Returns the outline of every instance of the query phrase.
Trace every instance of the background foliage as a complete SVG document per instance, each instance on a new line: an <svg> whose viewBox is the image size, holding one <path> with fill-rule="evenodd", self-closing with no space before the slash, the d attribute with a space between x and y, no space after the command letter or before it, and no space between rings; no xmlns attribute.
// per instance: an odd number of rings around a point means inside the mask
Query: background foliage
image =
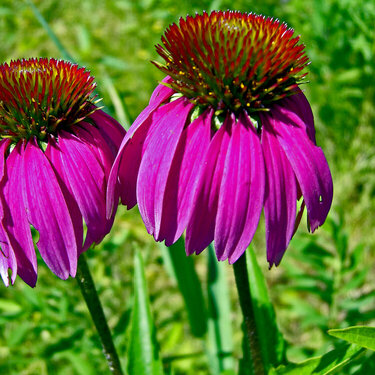
<svg viewBox="0 0 375 375"><path fill-rule="evenodd" d="M127 127L145 106L153 89L163 75L148 62L158 58L154 48L166 26L180 17L197 11L217 9L232 9L255 12L279 18L300 33L311 61L308 85L303 85L315 115L318 142L323 148L331 167L335 190L333 208L325 225L313 235L306 234L302 224L279 268L268 271L264 254L264 231L260 227L254 241L254 249L266 279L281 331L287 340L286 353L289 360L299 361L341 346L343 342L327 334L328 329L361 324L370 325L375 323L374 298L375 237L374 233L375 185L375 64L375 2L355 0L230 0L177 1L167 0L84 0L73 2L65 0L41 0L34 3L63 45L76 62L89 68L96 79L106 110ZM217 374L224 369L236 369L241 355L241 337L239 308L231 268L221 264L215 272L224 275L216 280L206 269L212 259L208 251L198 257L189 258L187 269L195 267L203 286L200 291L198 280L191 281L188 272L180 278L172 272L170 263L182 260L168 256L168 250L147 235L136 209L127 212L121 207L111 234L99 246L88 252L89 261L120 355L128 352L131 327L130 321L133 302L134 249L139 250L144 260L151 308L164 369L179 374ZM40 259L39 266L40 275L36 289L31 289L18 279L12 288L0 287L0 373L15 374L89 374L106 373L106 365L102 357L100 345L74 279L62 281L53 276ZM0 61L26 57L43 56L61 58L62 54L40 24L27 1L2 0L0 4ZM344 373L363 374L374 373L374 356L366 352L365 361L353 363ZM213 355L215 340L210 339L216 328L222 333L224 354L219 362ZM212 302L226 287L228 299L220 302L219 310L226 313L215 319ZM222 286L215 283L228 279Z"/></svg>

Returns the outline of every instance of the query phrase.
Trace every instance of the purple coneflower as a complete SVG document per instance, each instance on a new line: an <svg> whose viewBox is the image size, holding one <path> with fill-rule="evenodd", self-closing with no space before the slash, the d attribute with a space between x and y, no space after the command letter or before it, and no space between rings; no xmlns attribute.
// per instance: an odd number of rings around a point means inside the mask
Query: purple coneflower
<svg viewBox="0 0 375 375"><path fill-rule="evenodd" d="M14 61L0 65L0 248L0 274L5 285L9 285L9 268L13 284L17 274L30 286L34 286L37 278L37 263L32 234L31 226L39 233L38 250L48 266L58 277L65 279L76 274L78 256L92 244L100 242L112 226L114 214L106 219L105 196L109 172L125 132L117 122L95 106L96 101L91 97L95 87L94 79L88 71L73 64L53 59L42 58ZM84 240L83 220L87 227L87 232Z"/></svg>
<svg viewBox="0 0 375 375"><path fill-rule="evenodd" d="M108 212L116 205L115 191L119 191L122 203L131 208L137 203L148 232L158 241L164 240L167 246L172 245L186 229L186 254L201 253L213 240L218 259L234 263L244 252L252 240L264 206L266 230L267 258L270 266L279 263L294 233L306 204L309 228L313 231L324 222L331 205L333 191L330 171L322 150L316 146L313 116L308 102L298 85L305 75L302 71L308 62L303 46L292 30L279 21L259 15L228 11L216 11L182 19L167 29L157 50L166 63L153 63L168 75L154 92L148 105L129 130L121 145L110 176L108 195ZM301 208L297 214L297 201ZM114 188L118 180L119 190Z"/></svg>

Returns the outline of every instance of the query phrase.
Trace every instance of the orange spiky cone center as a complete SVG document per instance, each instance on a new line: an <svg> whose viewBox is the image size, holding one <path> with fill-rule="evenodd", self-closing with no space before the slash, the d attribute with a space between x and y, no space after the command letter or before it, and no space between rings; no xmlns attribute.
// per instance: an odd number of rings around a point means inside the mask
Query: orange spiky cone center
<svg viewBox="0 0 375 375"><path fill-rule="evenodd" d="M0 65L0 139L7 138L14 142L36 136L39 141L46 141L48 135L57 136L59 129L69 130L75 124L85 119L96 110L95 103L91 97L95 87L94 79L89 72L72 63L53 59L41 58L39 59L23 59Z"/></svg>
<svg viewBox="0 0 375 375"><path fill-rule="evenodd" d="M202 107L211 106L216 109L226 109L236 113L242 108L250 113L262 110L268 110L273 103L293 93L298 84L306 74L301 73L308 62L303 45L299 43L299 36L293 36L294 31L279 21L259 15L228 11L215 11L210 14L205 13L184 19L180 19L179 23L170 25L162 38L162 45L156 45L157 51L164 60L166 64L153 63L174 80L168 85Z"/></svg>

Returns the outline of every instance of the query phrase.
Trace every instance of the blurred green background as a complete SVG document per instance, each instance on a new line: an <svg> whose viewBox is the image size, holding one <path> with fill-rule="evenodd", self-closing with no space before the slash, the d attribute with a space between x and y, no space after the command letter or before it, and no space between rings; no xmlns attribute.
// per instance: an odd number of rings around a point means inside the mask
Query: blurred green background
<svg viewBox="0 0 375 375"><path fill-rule="evenodd" d="M42 0L34 3L62 44L76 62L88 68L96 78L99 93L106 111L115 117L127 128L145 106L152 91L163 76L149 61L158 59L154 46L167 26L188 14L216 9L229 9L259 13L281 19L300 34L311 62L307 83L303 87L312 106L316 123L318 144L323 148L331 168L335 190L333 207L325 226L312 235L308 235L303 222L280 266L269 271L265 262L264 231L260 226L254 241L254 248L266 278L281 330L290 344L287 352L289 360L298 361L323 353L340 344L326 335L326 329L375 323L374 301L375 225L375 108L375 2L358 0L275 0L253 1L100 0ZM0 286L0 374L88 374L107 373L99 342L74 279L62 281L55 277L40 260L38 286L32 290L18 278L14 286L7 288ZM111 234L87 256L120 354L125 353L129 337L128 326L131 312L134 246L140 248L146 264L146 274L161 353L165 367L172 365L176 374L207 374L211 371L207 358L205 341L191 334L185 308L177 286L165 270L161 248L146 232L136 209L128 212L121 207ZM28 1L1 0L0 5L0 61L39 56L62 58L62 54L36 17ZM240 315L231 267L226 266L231 298L231 313L226 317L234 332L233 356L236 361L241 355ZM344 373L363 374L372 373L374 357L369 355L366 364L352 366ZM206 274L207 253L193 258L203 285L207 282Z"/></svg>

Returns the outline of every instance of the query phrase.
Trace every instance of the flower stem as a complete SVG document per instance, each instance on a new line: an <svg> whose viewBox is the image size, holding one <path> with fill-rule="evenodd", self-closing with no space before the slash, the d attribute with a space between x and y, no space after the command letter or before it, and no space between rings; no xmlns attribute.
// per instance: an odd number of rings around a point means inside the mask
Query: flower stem
<svg viewBox="0 0 375 375"><path fill-rule="evenodd" d="M251 292L249 286L249 281L246 263L246 252L233 264L235 279L239 297L239 300L243 316L245 329L250 350L250 356L252 360L254 375L264 375L265 373L264 367L262 359L261 350L257 329L253 307L251 299Z"/></svg>
<svg viewBox="0 0 375 375"><path fill-rule="evenodd" d="M123 375L120 363L111 335L95 286L86 261L85 254L81 254L78 261L78 265L76 279L79 285L92 319L99 334L103 349L104 354L107 360L109 368L112 374L117 375Z"/></svg>

